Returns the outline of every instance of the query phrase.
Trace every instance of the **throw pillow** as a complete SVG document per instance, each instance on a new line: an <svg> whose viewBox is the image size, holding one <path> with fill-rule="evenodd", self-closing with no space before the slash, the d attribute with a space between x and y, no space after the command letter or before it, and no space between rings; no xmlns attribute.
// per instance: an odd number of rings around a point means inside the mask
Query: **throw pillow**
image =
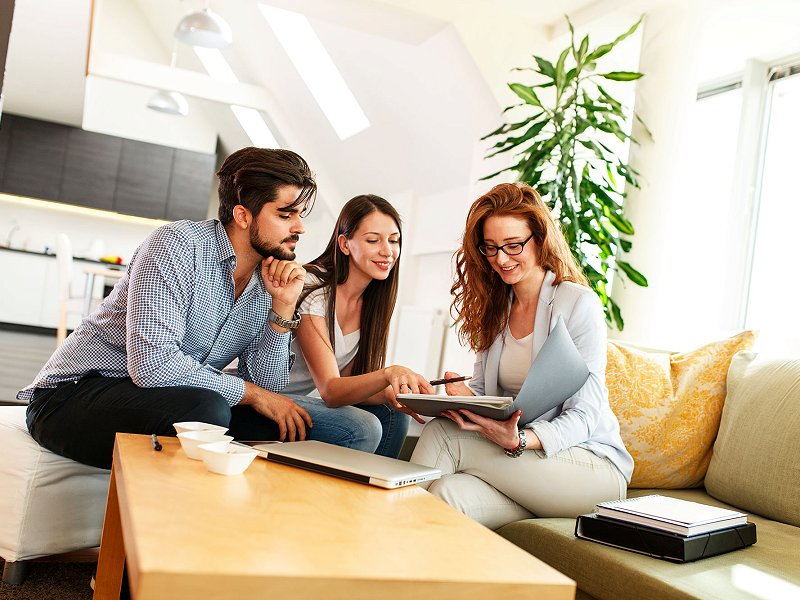
<svg viewBox="0 0 800 600"><path fill-rule="evenodd" d="M729 370L727 382L728 391L718 436L705 482L708 493L719 500L756 514L800 528L800 447L796 442L800 437L800 358L760 357L754 352L742 352L734 357Z"/></svg>
<svg viewBox="0 0 800 600"><path fill-rule="evenodd" d="M708 344L689 352L672 354L640 351L612 342L608 342L606 378L610 405L619 420L622 439L634 460L635 467L629 488L658 488L675 489L701 486L711 458L713 444L717 434L726 393L726 378L731 359L737 352L751 348L757 335L751 331L746 331L728 339Z"/></svg>

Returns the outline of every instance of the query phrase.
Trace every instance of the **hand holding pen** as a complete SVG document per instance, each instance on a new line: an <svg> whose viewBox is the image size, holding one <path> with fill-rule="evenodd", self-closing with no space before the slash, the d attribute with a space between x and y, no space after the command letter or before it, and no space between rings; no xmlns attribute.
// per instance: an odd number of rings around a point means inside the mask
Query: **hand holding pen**
<svg viewBox="0 0 800 600"><path fill-rule="evenodd" d="M435 380L431 382L432 385L445 384L445 390L447 395L454 396L471 396L475 393L463 382L472 378L469 376L461 376L457 373L448 371L444 373L444 378L439 380Z"/></svg>
<svg viewBox="0 0 800 600"><path fill-rule="evenodd" d="M460 376L456 377L431 380L429 383L433 385L447 384L452 383L464 381L471 379L471 376Z"/></svg>

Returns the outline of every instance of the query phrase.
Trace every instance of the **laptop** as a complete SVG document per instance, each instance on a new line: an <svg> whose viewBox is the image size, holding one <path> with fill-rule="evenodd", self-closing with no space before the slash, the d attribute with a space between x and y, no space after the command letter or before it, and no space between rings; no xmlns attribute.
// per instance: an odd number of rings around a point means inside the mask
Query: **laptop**
<svg viewBox="0 0 800 600"><path fill-rule="evenodd" d="M259 443L246 444L259 451L259 455L267 460L305 469L383 488L392 489L441 478L441 470L352 449L312 440L294 442L276 443Z"/></svg>

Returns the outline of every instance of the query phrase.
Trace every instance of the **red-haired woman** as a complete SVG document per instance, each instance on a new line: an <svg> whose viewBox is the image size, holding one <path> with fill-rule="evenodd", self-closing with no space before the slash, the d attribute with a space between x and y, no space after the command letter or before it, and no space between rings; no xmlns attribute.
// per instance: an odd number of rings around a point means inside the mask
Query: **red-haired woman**
<svg viewBox="0 0 800 600"><path fill-rule="evenodd" d="M523 184L500 184L474 202L468 214L462 246L456 254L456 281L451 289L459 337L478 353L470 386L463 383L447 384L448 395L517 395L534 359L560 316L589 369L590 375L583 387L560 406L526 423L519 423L520 410L504 422L482 417L466 410L448 411L425 426L411 461L441 469L444 477L429 485L429 491L493 530L514 520L533 517L572 517L592 510L597 502L624 498L634 464L620 437L618 421L609 407L605 382L606 352L606 328L601 303L574 260L564 236L535 190Z"/></svg>

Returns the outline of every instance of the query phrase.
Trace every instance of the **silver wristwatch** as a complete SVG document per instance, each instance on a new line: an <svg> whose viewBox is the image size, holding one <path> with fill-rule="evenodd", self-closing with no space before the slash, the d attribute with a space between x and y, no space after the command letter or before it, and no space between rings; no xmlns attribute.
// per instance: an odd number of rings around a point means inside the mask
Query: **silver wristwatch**
<svg viewBox="0 0 800 600"><path fill-rule="evenodd" d="M268 320L281 327L292 330L296 329L300 323L301 317L298 311L294 312L292 320L288 320L277 314L274 310L270 309L269 312Z"/></svg>

